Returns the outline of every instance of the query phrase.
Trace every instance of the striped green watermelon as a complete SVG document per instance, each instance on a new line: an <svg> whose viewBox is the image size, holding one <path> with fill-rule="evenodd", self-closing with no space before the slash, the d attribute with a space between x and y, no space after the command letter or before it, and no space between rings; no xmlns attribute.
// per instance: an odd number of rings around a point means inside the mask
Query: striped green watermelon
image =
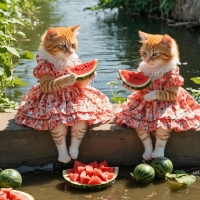
<svg viewBox="0 0 200 200"><path fill-rule="evenodd" d="M4 169L6 170L1 170L0 175L0 188L11 188L15 189L21 186L22 182L22 177L21 175L17 170L13 169Z"/></svg>
<svg viewBox="0 0 200 200"><path fill-rule="evenodd" d="M167 159L169 158L163 157L157 157L159 158L155 158L151 163L151 166L154 168L155 172L155 176L160 178L164 178L167 173L171 174L173 170L173 165L171 161L172 160Z"/></svg>
<svg viewBox="0 0 200 200"><path fill-rule="evenodd" d="M123 70L119 70L119 75L123 83L128 86L135 90L141 90L149 86L151 82L151 78L144 76L142 72L135 71Z"/></svg>
<svg viewBox="0 0 200 200"><path fill-rule="evenodd" d="M140 164L136 166L133 172L134 173L130 173L135 180L140 183L149 183L153 180L155 176L155 172L153 168L149 165L144 163L145 164Z"/></svg>
<svg viewBox="0 0 200 200"><path fill-rule="evenodd" d="M71 73L75 73L77 76L77 80L84 80L92 76L96 70L98 65L98 59L93 59L95 60L92 60L88 62L86 62L82 64L77 65L73 67L68 68L68 71Z"/></svg>

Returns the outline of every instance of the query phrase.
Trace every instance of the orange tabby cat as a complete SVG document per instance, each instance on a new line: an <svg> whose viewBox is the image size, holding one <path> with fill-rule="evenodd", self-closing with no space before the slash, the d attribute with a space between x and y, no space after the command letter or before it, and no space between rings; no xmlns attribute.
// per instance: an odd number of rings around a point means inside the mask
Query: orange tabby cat
<svg viewBox="0 0 200 200"><path fill-rule="evenodd" d="M152 83L145 89L138 91L134 91L127 99L129 100L116 110L117 121L120 125L125 124L130 127L135 128L138 135L144 146L143 158L146 160L150 160L150 159L164 156L164 152L166 144L172 130L180 131L194 129L200 126L200 117L198 113L200 113L200 105L192 98L188 92L181 87L183 84L184 79L180 76L177 64L179 64L179 54L178 47L175 40L166 34L162 35L155 35L149 34L139 31L139 33L141 40L140 54L143 61L139 64L138 71L141 71L144 75L149 77L152 79ZM154 150L150 133L155 131L156 142ZM131 88L123 84L124 87L131 90Z"/></svg>
<svg viewBox="0 0 200 200"><path fill-rule="evenodd" d="M52 136L58 150L58 159L60 162L67 163L72 159L77 159L79 152L79 146L87 130L89 124L105 123L111 119L113 115L112 111L112 107L107 97L99 91L89 85L91 81L96 75L96 73L91 77L85 80L79 81L76 80L76 74L67 72L69 68L82 63L75 52L78 46L77 35L80 25L76 25L78 26L50 28L43 34L37 57L38 66L34 68L33 74L39 80L39 84L32 87L25 95L15 117L15 122L20 125L24 125L39 130L50 130ZM71 143L68 151L66 141L66 136L69 130L71 126Z"/></svg>

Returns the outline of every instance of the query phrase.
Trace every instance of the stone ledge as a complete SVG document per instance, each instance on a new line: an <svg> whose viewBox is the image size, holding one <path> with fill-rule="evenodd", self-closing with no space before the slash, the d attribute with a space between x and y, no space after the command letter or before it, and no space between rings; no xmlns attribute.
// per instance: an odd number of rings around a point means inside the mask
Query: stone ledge
<svg viewBox="0 0 200 200"><path fill-rule="evenodd" d="M57 163L57 150L49 131L39 131L29 128L16 125L14 121L15 112L12 113L0 113L0 168L15 168L23 165L32 166L38 165L41 166L48 163ZM101 161L106 160L109 164L114 166L131 165L136 165L142 162L143 145L138 138L134 129L118 126L114 120L104 125L98 125L89 127L87 132L81 144L78 160L87 163L93 162L94 160ZM199 166L200 162L200 129L196 130L197 131L172 132L165 151L165 156L171 159L175 167ZM68 138L68 144L69 142L69 136Z"/></svg>

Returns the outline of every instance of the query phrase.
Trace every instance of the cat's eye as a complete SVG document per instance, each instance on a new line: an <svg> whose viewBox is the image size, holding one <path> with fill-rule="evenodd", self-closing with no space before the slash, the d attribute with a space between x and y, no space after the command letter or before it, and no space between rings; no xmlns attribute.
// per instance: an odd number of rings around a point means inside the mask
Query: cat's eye
<svg viewBox="0 0 200 200"><path fill-rule="evenodd" d="M148 54L144 51L142 51L142 55L145 56Z"/></svg>
<svg viewBox="0 0 200 200"><path fill-rule="evenodd" d="M75 43L72 43L72 48L75 48Z"/></svg>
<svg viewBox="0 0 200 200"><path fill-rule="evenodd" d="M158 53L153 53L152 56L154 57L158 56Z"/></svg>
<svg viewBox="0 0 200 200"><path fill-rule="evenodd" d="M65 45L60 45L60 47L65 49L66 48L68 47Z"/></svg>

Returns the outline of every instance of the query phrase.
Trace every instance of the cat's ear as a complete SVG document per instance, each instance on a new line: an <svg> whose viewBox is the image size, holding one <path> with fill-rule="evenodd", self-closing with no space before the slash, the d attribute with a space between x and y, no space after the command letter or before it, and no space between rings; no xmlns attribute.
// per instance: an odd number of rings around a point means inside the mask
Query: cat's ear
<svg viewBox="0 0 200 200"><path fill-rule="evenodd" d="M166 34L162 37L161 42L163 43L169 47L169 49L172 45L173 39L168 35Z"/></svg>
<svg viewBox="0 0 200 200"><path fill-rule="evenodd" d="M81 25L80 24L75 26L69 27L74 34L77 35L80 33L78 32Z"/></svg>
<svg viewBox="0 0 200 200"><path fill-rule="evenodd" d="M51 27L47 30L46 36L48 40L50 40L54 37L58 35L58 33L57 33L55 28Z"/></svg>
<svg viewBox="0 0 200 200"><path fill-rule="evenodd" d="M148 40L148 34L143 32L139 30L139 35L141 39L141 42L143 42L147 40Z"/></svg>

